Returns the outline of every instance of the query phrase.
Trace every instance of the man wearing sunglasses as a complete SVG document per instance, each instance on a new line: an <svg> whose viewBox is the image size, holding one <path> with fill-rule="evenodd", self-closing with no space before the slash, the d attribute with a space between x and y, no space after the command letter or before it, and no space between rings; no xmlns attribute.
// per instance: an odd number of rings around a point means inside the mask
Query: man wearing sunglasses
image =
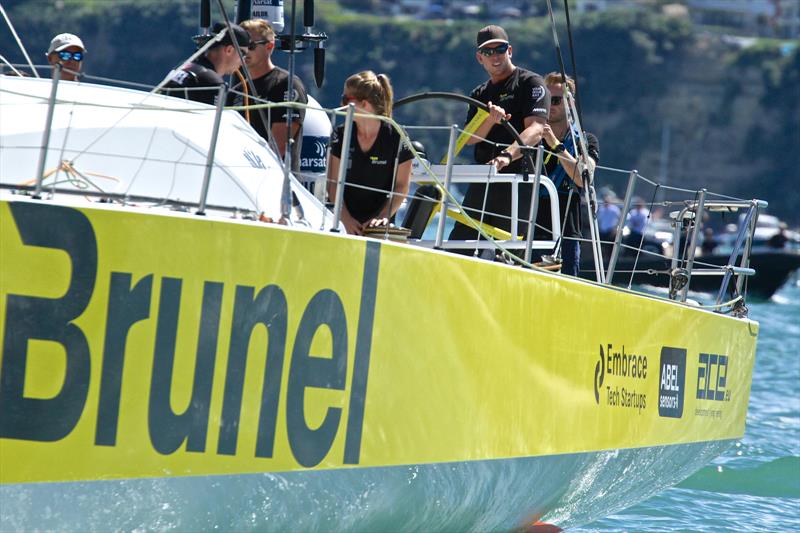
<svg viewBox="0 0 800 533"><path fill-rule="evenodd" d="M544 155L544 172L553 181L558 193L563 234L563 241L561 245L562 273L578 277L580 258L580 240L582 236L581 209L581 190L583 186L583 170L592 173L599 159L599 143L597 137L590 133L584 132L589 158L580 154L579 131L568 122L567 105L564 77L558 72L551 72L544 77L551 96L550 116L544 129L542 142L546 151ZM542 233L538 238L550 238L550 197L540 193L540 202L537 220L537 233ZM573 96L576 89L574 80L567 75L566 87Z"/></svg>
<svg viewBox="0 0 800 533"><path fill-rule="evenodd" d="M258 98L272 102L294 101L304 104L308 102L307 92L302 82L296 75L293 79L293 90L291 99L288 94L288 71L276 66L272 61L272 55L275 49L275 32L268 22L262 19L253 19L242 22L241 26L250 34L251 42L245 57L245 63L253 80ZM252 126L264 139L269 139L270 135L275 139L281 158L285 157L289 136L287 124L291 116L291 137L294 141L292 152L292 171L299 172L300 166L300 155L302 132L302 124L305 117L305 109L286 107L264 109L262 114L255 110L250 110L249 119ZM241 94L233 93L233 105L243 105L245 99ZM244 92L242 83L233 87L234 91ZM251 100L251 104L258 103Z"/></svg>
<svg viewBox="0 0 800 533"><path fill-rule="evenodd" d="M489 25L478 31L476 59L489 76L488 80L474 89L470 96L486 104L490 114L479 125L467 142L475 145L475 162L493 164L498 171L505 173L518 173L523 171L522 152L514 138L501 123L504 118L515 128L526 145L533 146L540 142L550 107L550 95L541 76L528 70L515 66L512 62L512 49L506 31L501 26ZM482 220L489 225L510 231L511 195L511 184L492 184L484 196L486 185L474 183L468 187L463 204L470 215L477 220L481 220L481 210L485 211ZM461 223L456 223L449 239L477 239L477 231ZM528 184L528 189L520 186L518 212L522 214L529 210L531 192ZM470 106L467 116L467 129L477 113L477 107Z"/></svg>
<svg viewBox="0 0 800 533"><path fill-rule="evenodd" d="M76 35L69 33L62 33L54 37L51 41L46 55L49 63L54 66L59 63L62 67L60 79L66 81L76 81L81 72L82 62L85 56L86 50L82 40Z"/></svg>
<svg viewBox="0 0 800 533"><path fill-rule="evenodd" d="M211 39L224 31L223 37L209 47L203 55L193 62L185 64L180 68L170 73L171 78L169 82L164 85L163 92L168 95L205 103L215 106L219 86L225 84L223 76L233 74L241 65L241 59L233 43L234 38L244 53L250 42L250 36L244 29L235 24L231 25L232 32L227 30L227 26L221 22L216 22L211 30ZM208 90L199 90L207 86ZM198 44L203 45L206 41Z"/></svg>

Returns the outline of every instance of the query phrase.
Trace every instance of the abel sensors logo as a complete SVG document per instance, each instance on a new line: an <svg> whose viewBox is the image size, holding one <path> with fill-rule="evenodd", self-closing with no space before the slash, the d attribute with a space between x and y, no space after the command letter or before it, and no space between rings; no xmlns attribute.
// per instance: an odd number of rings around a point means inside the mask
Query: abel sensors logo
<svg viewBox="0 0 800 533"><path fill-rule="evenodd" d="M680 348L662 347L660 363L658 407L660 417L681 418L683 414L687 350Z"/></svg>

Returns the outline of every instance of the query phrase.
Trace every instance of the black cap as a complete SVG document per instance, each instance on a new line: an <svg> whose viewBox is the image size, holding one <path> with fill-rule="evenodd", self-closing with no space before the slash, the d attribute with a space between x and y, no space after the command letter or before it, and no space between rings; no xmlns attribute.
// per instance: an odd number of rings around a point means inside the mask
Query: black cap
<svg viewBox="0 0 800 533"><path fill-rule="evenodd" d="M480 48L489 44L502 43L509 44L508 35L502 27L495 25L488 25L480 30L477 35L477 47Z"/></svg>
<svg viewBox="0 0 800 533"><path fill-rule="evenodd" d="M236 40L240 47L247 47L251 41L250 34L240 26L236 24L231 24L231 28L236 38ZM230 32L226 32L220 41L216 44L211 46L232 45L233 41ZM222 32L226 28L226 24L222 22L216 22L211 30L212 37Z"/></svg>

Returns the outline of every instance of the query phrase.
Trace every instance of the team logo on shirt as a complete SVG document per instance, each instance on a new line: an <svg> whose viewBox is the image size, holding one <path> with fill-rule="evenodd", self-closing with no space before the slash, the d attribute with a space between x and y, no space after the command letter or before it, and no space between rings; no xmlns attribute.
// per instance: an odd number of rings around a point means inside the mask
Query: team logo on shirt
<svg viewBox="0 0 800 533"><path fill-rule="evenodd" d="M537 101L542 99L545 94L545 88L542 86L534 86L532 89L532 98Z"/></svg>
<svg viewBox="0 0 800 533"><path fill-rule="evenodd" d="M284 91L283 100L284 101L296 101L299 99L298 96L298 92L295 88L292 92L292 95L290 99L289 95L289 91Z"/></svg>
<svg viewBox="0 0 800 533"><path fill-rule="evenodd" d="M388 161L386 160L381 160L376 156L371 156L369 157L371 165L387 165Z"/></svg>

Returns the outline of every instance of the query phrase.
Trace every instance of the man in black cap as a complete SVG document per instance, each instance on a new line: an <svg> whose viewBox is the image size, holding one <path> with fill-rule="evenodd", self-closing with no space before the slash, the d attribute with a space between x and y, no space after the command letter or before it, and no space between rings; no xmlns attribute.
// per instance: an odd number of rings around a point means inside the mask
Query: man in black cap
<svg viewBox="0 0 800 533"><path fill-rule="evenodd" d="M164 93L168 95L205 103L215 105L219 86L226 84L221 76L233 74L241 65L241 59L233 43L234 37L240 48L245 52L250 43L250 37L247 31L235 24L231 25L233 37L224 23L218 22L213 26L210 37L214 38L224 31L224 35L207 49L205 53L193 62L184 64L181 68L171 72L170 81L164 85ZM209 90L197 90L204 87L209 87Z"/></svg>
<svg viewBox="0 0 800 533"><path fill-rule="evenodd" d="M470 96L488 105L489 115L477 128L466 143L475 145L475 160L479 163L492 163L500 173L519 173L523 171L522 152L519 145L500 122L505 118L516 130L526 145L534 146L540 142L550 109L550 96L543 78L534 72L515 66L512 62L512 49L506 31L499 26L489 25L478 31L476 58L489 75L489 80L474 89ZM485 211L483 222L506 231L510 230L511 196L511 184L491 184L484 204L484 193L486 185L474 183L468 187L463 204L472 218L481 220L481 210ZM457 222L449 239L478 239L478 232L466 225ZM529 186L519 188L519 215L524 220L529 210L531 191ZM467 117L468 125L478 111L475 106L470 106Z"/></svg>

